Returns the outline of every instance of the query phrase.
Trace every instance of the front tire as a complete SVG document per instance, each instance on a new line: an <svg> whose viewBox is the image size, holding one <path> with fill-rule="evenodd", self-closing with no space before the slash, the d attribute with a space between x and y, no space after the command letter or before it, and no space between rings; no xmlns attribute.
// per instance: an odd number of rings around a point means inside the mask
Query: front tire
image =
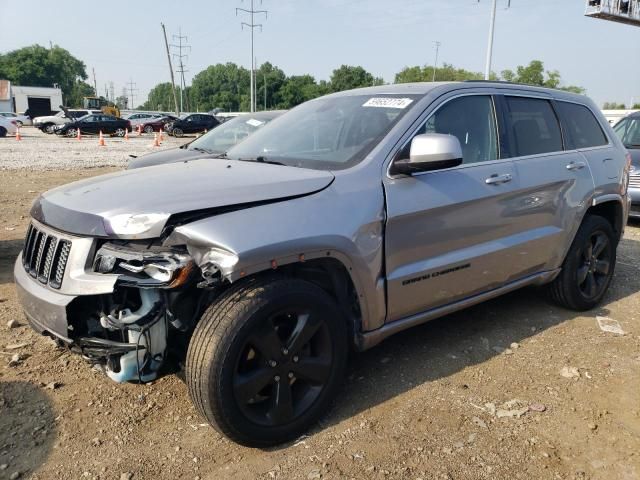
<svg viewBox="0 0 640 480"><path fill-rule="evenodd" d="M49 134L53 134L55 130L55 124L48 124L43 127L45 132Z"/></svg>
<svg viewBox="0 0 640 480"><path fill-rule="evenodd" d="M114 133L115 136L120 138L124 137L126 133L126 129L124 128L117 128Z"/></svg>
<svg viewBox="0 0 640 480"><path fill-rule="evenodd" d="M66 132L65 134L67 137L72 138L77 137L77 129L75 128L69 128Z"/></svg>
<svg viewBox="0 0 640 480"><path fill-rule="evenodd" d="M173 128L171 132L172 135L176 137L182 137L184 134L182 129L178 128Z"/></svg>
<svg viewBox="0 0 640 480"><path fill-rule="evenodd" d="M306 281L272 277L252 279L227 291L206 310L196 327L188 349L186 364L186 377L189 393L196 407L212 426L231 439L246 446L263 447L277 444L296 438L310 427L325 412L340 386L347 358L347 330L345 320L332 297L316 285Z"/></svg>
<svg viewBox="0 0 640 480"><path fill-rule="evenodd" d="M154 127L150 125L148 125L144 127L144 131L145 133L150 134L154 133Z"/></svg>
<svg viewBox="0 0 640 480"><path fill-rule="evenodd" d="M604 297L613 277L616 260L616 249L618 241L611 225L605 218L591 214L585 218L579 229L562 266L562 271L558 276L549 286L551 298L560 305L571 310L583 311L591 309L598 305Z"/></svg>

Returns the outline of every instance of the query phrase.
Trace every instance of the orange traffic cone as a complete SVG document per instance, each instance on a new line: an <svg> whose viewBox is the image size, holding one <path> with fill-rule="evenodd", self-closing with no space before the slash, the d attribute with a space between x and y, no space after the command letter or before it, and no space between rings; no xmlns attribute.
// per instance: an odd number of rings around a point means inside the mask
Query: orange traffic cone
<svg viewBox="0 0 640 480"><path fill-rule="evenodd" d="M100 129L99 136L99 146L105 146L105 142L102 131Z"/></svg>
<svg viewBox="0 0 640 480"><path fill-rule="evenodd" d="M159 142L162 142L164 140L163 135L163 130L164 129L160 128L159 133Z"/></svg>
<svg viewBox="0 0 640 480"><path fill-rule="evenodd" d="M129 140L128 129L125 129L125 133L124 138L125 140Z"/></svg>
<svg viewBox="0 0 640 480"><path fill-rule="evenodd" d="M16 139L17 141L21 141L22 140L21 136L20 129L21 128L17 127L16 134Z"/></svg>
<svg viewBox="0 0 640 480"><path fill-rule="evenodd" d="M81 131L79 127L77 130L76 140L77 139L79 142L81 139Z"/></svg>
<svg viewBox="0 0 640 480"><path fill-rule="evenodd" d="M137 132L138 136L141 136L142 134L142 126L140 123L137 127Z"/></svg>
<svg viewBox="0 0 640 480"><path fill-rule="evenodd" d="M154 147L158 147L160 146L158 138L158 136L155 132L154 135L154 141L152 145Z"/></svg>

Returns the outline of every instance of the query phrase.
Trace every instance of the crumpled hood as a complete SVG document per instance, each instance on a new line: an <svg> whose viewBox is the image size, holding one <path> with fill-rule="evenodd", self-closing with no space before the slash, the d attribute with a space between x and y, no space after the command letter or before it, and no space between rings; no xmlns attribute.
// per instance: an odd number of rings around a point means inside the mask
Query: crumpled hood
<svg viewBox="0 0 640 480"><path fill-rule="evenodd" d="M76 182L56 188L44 193L36 199L31 210L32 217L49 226L72 234L102 237L137 238L153 238L158 236L170 215L268 201L274 201L311 194L324 189L332 183L334 176L329 172L260 163L217 159L199 160L117 172ZM114 233L108 228L113 219L136 215L162 218L151 230L133 235Z"/></svg>
<svg viewBox="0 0 640 480"><path fill-rule="evenodd" d="M173 163L201 158L213 157L217 154L213 153L209 153L193 150L186 148L173 148L170 149L154 152L135 158L131 158L128 163L127 169L134 169L143 167L159 165ZM211 161L219 161L217 158Z"/></svg>

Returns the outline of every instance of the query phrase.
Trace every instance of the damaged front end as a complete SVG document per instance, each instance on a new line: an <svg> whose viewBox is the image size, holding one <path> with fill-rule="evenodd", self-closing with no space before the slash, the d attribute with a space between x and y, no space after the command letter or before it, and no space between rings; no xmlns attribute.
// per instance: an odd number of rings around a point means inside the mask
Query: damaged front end
<svg viewBox="0 0 640 480"><path fill-rule="evenodd" d="M76 237L55 231L34 221L28 232L23 252L16 263L14 272L18 294L27 317L35 329L54 338L91 362L102 366L109 377L117 382L147 382L155 379L172 355L178 363L184 355L189 336L206 297L212 295L212 289L193 288L205 278L184 247L164 247L156 240L104 240Z"/></svg>

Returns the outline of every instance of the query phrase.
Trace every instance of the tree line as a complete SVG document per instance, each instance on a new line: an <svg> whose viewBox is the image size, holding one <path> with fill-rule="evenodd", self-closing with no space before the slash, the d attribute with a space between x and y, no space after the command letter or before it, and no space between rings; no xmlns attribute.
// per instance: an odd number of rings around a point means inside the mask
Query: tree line
<svg viewBox="0 0 640 480"><path fill-rule="evenodd" d="M0 78L9 80L14 84L26 86L52 86L56 84L61 88L65 104L70 107L82 107L82 97L97 94L87 81L86 64L58 45L48 49L37 44L0 54ZM385 84L384 80L359 66L343 65L335 69L328 80L319 80L308 74L290 76L273 64L265 62L255 72L258 109L288 109L306 101L330 93L355 88ZM250 109L250 70L231 62L211 65L194 76L191 84L183 93L185 111L209 111L217 108L226 111L246 111ZM561 74L557 70L548 71L541 60L534 60L525 65L491 74L493 79L566 90L578 93L586 93L583 87L562 84ZM417 66L407 66L395 75L393 83L478 80L483 79L482 73L470 71L446 63L436 68L432 65ZM174 104L170 82L162 82L152 88L145 103L141 104L138 109L172 111ZM124 105L124 96L117 99Z"/></svg>

